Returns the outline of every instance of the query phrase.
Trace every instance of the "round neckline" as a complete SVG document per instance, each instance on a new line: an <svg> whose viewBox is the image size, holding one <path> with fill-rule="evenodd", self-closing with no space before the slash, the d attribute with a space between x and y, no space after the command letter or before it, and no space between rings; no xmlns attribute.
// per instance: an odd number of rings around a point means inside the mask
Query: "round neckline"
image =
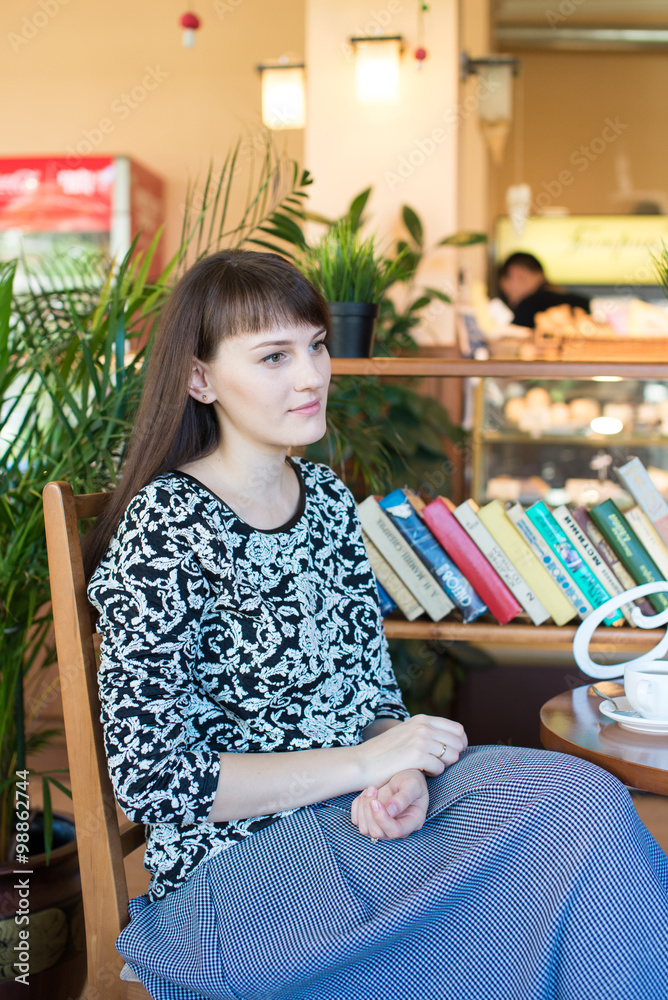
<svg viewBox="0 0 668 1000"><path fill-rule="evenodd" d="M264 534L284 533L292 529L301 518L305 510L306 500L305 484L299 466L291 457L287 456L286 461L294 471L297 477L299 488L299 498L297 507L295 512L288 521L274 528L266 529L255 527L246 521L217 494L196 477L190 473L174 469L171 474L191 481L217 501L223 507L228 511L249 531Z"/></svg>

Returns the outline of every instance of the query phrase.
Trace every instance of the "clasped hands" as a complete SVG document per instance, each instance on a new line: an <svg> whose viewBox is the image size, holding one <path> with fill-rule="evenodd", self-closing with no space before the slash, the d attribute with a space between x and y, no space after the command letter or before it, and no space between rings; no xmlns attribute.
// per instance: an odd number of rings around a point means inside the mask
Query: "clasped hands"
<svg viewBox="0 0 668 1000"><path fill-rule="evenodd" d="M423 827L429 803L429 796L425 775L436 776L456 761L468 744L464 729L459 723L438 717L417 715L370 739L363 746L369 754L369 770L372 780L354 800L351 807L351 820L362 834L377 840L404 838ZM399 759L404 763L404 768L396 769Z"/></svg>

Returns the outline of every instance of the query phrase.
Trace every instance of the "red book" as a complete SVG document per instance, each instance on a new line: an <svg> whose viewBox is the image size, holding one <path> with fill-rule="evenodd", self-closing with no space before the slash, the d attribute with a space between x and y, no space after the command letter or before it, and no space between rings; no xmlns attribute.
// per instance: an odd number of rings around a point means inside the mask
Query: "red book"
<svg viewBox="0 0 668 1000"><path fill-rule="evenodd" d="M500 624L505 624L523 611L522 607L486 558L451 512L444 498L438 497L422 508L420 512L426 524L456 565L470 582Z"/></svg>

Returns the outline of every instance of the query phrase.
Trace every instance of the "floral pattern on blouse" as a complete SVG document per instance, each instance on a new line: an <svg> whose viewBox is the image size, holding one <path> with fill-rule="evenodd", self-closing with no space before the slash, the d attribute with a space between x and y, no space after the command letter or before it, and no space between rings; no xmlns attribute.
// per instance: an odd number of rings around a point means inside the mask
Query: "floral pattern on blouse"
<svg viewBox="0 0 668 1000"><path fill-rule="evenodd" d="M196 479L181 472L160 476L133 498L89 586L89 598L99 611L98 630L102 636L99 684L108 765L118 801L130 819L148 825L145 865L152 872L149 897L158 898L179 884L201 862L290 811L277 809L272 815L228 822L206 823L216 792L221 752L253 753L355 745L374 718L407 718L389 659L373 575L365 552L353 497L328 467L290 459L300 481L301 497L298 511L288 524L269 532L252 528Z"/></svg>

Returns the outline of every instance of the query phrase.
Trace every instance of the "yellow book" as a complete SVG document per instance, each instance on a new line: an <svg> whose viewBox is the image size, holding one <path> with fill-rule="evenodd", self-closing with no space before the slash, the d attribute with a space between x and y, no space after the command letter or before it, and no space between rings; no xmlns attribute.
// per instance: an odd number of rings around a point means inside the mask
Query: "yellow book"
<svg viewBox="0 0 668 1000"><path fill-rule="evenodd" d="M548 611L556 625L562 625L571 620L576 614L575 608L534 554L506 513L503 504L498 500L494 500L477 511L479 518L535 594Z"/></svg>
<svg viewBox="0 0 668 1000"><path fill-rule="evenodd" d="M668 581L668 550L652 523L642 509L637 505L625 512L624 516L635 532L639 540L653 560L663 577Z"/></svg>

